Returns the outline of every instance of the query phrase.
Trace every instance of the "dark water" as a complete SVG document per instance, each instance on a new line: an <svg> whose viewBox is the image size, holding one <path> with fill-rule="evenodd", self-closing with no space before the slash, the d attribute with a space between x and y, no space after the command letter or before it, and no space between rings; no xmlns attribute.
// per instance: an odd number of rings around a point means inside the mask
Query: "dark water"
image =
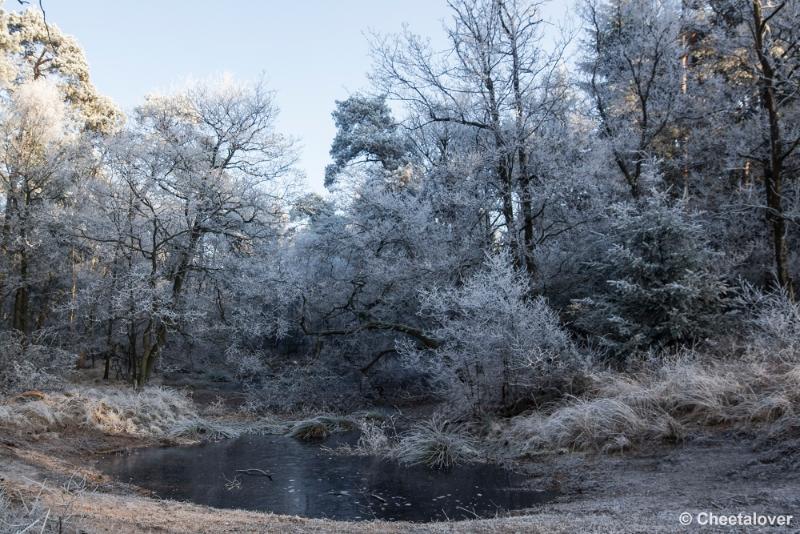
<svg viewBox="0 0 800 534"><path fill-rule="evenodd" d="M373 457L344 456L330 453L318 444L301 442L288 437L251 435L232 440L192 447L143 449L104 457L97 467L116 478L155 491L159 497L186 501L223 508L238 508L318 518L350 520L384 519L389 520L428 521L495 516L498 512L529 507L552 498L553 494L521 488L522 477L495 466L483 465L461 465L448 472L431 471L421 466L407 467ZM272 477L246 475L235 471L255 468L268 472ZM241 487L231 487L232 480L238 480ZM336 442L329 440L324 445L335 446Z"/></svg>

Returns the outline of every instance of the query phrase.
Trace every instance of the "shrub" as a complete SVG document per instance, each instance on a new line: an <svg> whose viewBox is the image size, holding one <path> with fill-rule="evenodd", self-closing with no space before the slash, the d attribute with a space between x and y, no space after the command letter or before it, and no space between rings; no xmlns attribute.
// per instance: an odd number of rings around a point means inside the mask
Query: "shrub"
<svg viewBox="0 0 800 534"><path fill-rule="evenodd" d="M85 532L82 522L83 516L79 511L79 502L85 499L87 493L93 491L88 487L86 478L73 473L60 487L47 486L47 481L38 484L34 493L26 495L26 491L17 491L19 504L14 503L6 497L5 491L0 486L0 534L21 534L27 532Z"/></svg>
<svg viewBox="0 0 800 534"><path fill-rule="evenodd" d="M11 504L8 498L6 497L5 492L1 486L0 489L0 525L3 525L3 527L10 524L12 509ZM1 533L4 529L0 529Z"/></svg>
<svg viewBox="0 0 800 534"><path fill-rule="evenodd" d="M25 507L19 506L15 506L7 496L2 487L0 487L0 534L16 534L28 531L35 531L36 527L42 528L42 524L45 516L49 514L49 510L45 509L38 498Z"/></svg>
<svg viewBox="0 0 800 534"><path fill-rule="evenodd" d="M60 349L31 343L25 343L22 335L16 331L0 332L0 394L11 394L34 389L52 388L63 384L61 376L65 371L72 368L76 359L75 355Z"/></svg>
<svg viewBox="0 0 800 534"><path fill-rule="evenodd" d="M785 291L764 292L745 283L740 290L737 301L745 316L745 322L748 328L748 343L745 353L752 359L760 361L776 361L797 362L800 356L800 303L792 301Z"/></svg>
<svg viewBox="0 0 800 534"><path fill-rule="evenodd" d="M249 385L246 389L247 401L252 411L261 412L295 413L305 411L324 411L333 409L347 411L360 407L364 401L358 388L359 384L353 382L350 376L343 376L335 372L322 363L315 362L307 365L299 364L288 364L268 376L262 375L259 383Z"/></svg>
<svg viewBox="0 0 800 534"><path fill-rule="evenodd" d="M333 449L328 449L333 452L350 456L380 456L392 459L394 447L396 443L391 437L396 437L392 419L378 421L364 416L354 422L360 433L359 439L354 446L348 443L339 445Z"/></svg>
<svg viewBox="0 0 800 534"><path fill-rule="evenodd" d="M378 454L385 453L390 447L389 437L386 432L386 423L377 423L366 419L359 424L360 436L356 448L363 454Z"/></svg>
<svg viewBox="0 0 800 534"><path fill-rule="evenodd" d="M248 381L257 380L265 373L266 369L259 355L255 352L245 350L237 346L230 346L225 353L225 358L226 362L234 372L234 376L239 380Z"/></svg>

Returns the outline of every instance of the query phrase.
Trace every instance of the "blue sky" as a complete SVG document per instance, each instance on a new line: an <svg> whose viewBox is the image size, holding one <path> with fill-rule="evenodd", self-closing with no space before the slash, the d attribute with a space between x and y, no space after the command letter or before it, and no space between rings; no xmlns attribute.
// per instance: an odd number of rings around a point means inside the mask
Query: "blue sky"
<svg viewBox="0 0 800 534"><path fill-rule="evenodd" d="M322 192L323 170L329 160L328 151L335 131L330 115L335 101L367 87L366 75L370 66L368 43L364 33L371 30L383 33L399 32L404 22L416 33L432 37L434 44L443 42L442 21L449 17L445 0L242 0L235 2L203 0L43 0L48 20L63 31L76 37L85 50L95 85L125 110L137 105L147 93L166 90L188 79L230 73L237 79L255 80L263 73L269 87L276 91L281 114L278 126L282 132L298 138L302 147L300 166L306 173L309 188ZM547 6L546 17L564 12L564 0L556 0ZM6 0L6 7L14 8L16 1Z"/></svg>

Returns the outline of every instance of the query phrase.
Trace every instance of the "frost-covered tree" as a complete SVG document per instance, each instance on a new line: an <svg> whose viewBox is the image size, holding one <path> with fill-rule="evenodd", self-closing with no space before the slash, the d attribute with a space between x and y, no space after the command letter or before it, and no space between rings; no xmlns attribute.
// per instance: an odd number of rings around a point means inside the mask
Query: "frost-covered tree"
<svg viewBox="0 0 800 534"><path fill-rule="evenodd" d="M542 297L530 298L527 277L514 266L508 254L504 253L488 257L481 269L458 286L435 287L423 292L420 313L431 325L430 332L441 344L430 352L406 349L406 355L413 364L433 369L456 400L468 402L472 410L481 411L507 407L518 398L518 393L559 370L574 369L581 360L568 334L561 326L558 316Z"/></svg>
<svg viewBox="0 0 800 534"><path fill-rule="evenodd" d="M325 168L325 186L331 186L335 182L337 175L349 166L356 164L377 164L389 172L394 171L408 159L408 151L405 138L398 133L398 128L384 97L370 97L357 94L345 100L336 102L336 108L332 114L337 131L330 150L334 163Z"/></svg>
<svg viewBox="0 0 800 534"><path fill-rule="evenodd" d="M48 306L44 301L52 297L46 287L54 266L67 269L65 254L59 243L62 211L69 203L76 175L81 168L79 140L60 92L51 81L40 79L16 86L0 112L0 185L5 195L0 243L3 271L0 275L0 292L11 297L11 325L20 332L29 333L33 311L30 304L33 295L39 298L39 313L45 313Z"/></svg>
<svg viewBox="0 0 800 534"><path fill-rule="evenodd" d="M54 307L74 288L75 275L82 256L69 237L69 220L80 185L80 176L93 174L92 146L86 141L97 134L109 132L119 124L120 113L110 101L98 94L91 83L85 58L74 39L65 35L55 26L46 24L38 8L19 12L0 11L0 126L2 133L0 184L2 220L0 283L0 310L15 329L25 332L47 325Z"/></svg>
<svg viewBox="0 0 800 534"><path fill-rule="evenodd" d="M0 10L0 86L5 91L13 91L16 85L46 78L56 85L68 105L77 112L82 128L98 132L110 132L118 126L121 116L116 106L107 98L99 94L91 82L87 62L83 52L75 39L62 33L56 25L45 21L41 9L32 8L17 12Z"/></svg>
<svg viewBox="0 0 800 534"><path fill-rule="evenodd" d="M277 111L270 93L260 85L239 84L226 79L216 83L200 83L174 95L153 97L137 110L133 127L115 137L109 164L110 186L101 190L97 202L110 208L98 210L107 220L89 220L82 234L89 242L106 243L123 254L108 254L112 258L127 258L127 271L115 283L125 283L120 287L118 311L112 315L127 318L127 346L135 355L135 380L141 385L149 379L158 354L164 349L169 331L187 333L210 308L204 302L222 299L220 276L231 256L251 257L261 241L273 238L283 230L286 207L283 200L292 186L294 154L291 143L273 129ZM225 308L217 301L217 313Z"/></svg>
<svg viewBox="0 0 800 534"><path fill-rule="evenodd" d="M355 341L362 334L386 332L392 334L407 335L425 344L431 342L415 316L418 289L436 281L449 280L464 267L464 250L471 242L448 242L449 229L435 220L432 203L421 189L410 186L395 188L375 179L356 185L354 201L329 207L317 218L309 229L296 237L292 254L307 267L297 270L302 277L298 282L304 293L305 305L302 319L308 332L325 337L348 335Z"/></svg>
<svg viewBox="0 0 800 534"><path fill-rule="evenodd" d="M537 170L529 162L529 150L540 141L540 126L552 116L567 87L559 76L563 46L550 51L543 46L542 20L539 14L539 3L522 0L460 0L449 3L453 18L447 26L448 48L440 51L431 49L426 40L408 31L396 38L377 38L373 44L375 67L373 79L383 93L406 104L411 112L409 127L421 129L445 125L472 139L472 154L483 158L484 189L492 194L494 204L485 206L487 210L501 215L495 219L503 225L496 235L511 251L516 262L532 275L536 272L534 261L536 222L542 200L539 196ZM447 139L439 136L435 141L441 143Z"/></svg>
<svg viewBox="0 0 800 534"><path fill-rule="evenodd" d="M742 21L734 27L734 36L727 42L728 51L742 57L746 70L747 81L732 91L735 101L730 103L741 121L734 142L736 155L759 168L763 185L764 201L760 203L764 211L771 241L775 275L779 285L790 295L794 295L793 274L790 269L789 228L799 225L797 199L790 196L792 189L797 192L796 170L800 160L800 101L797 94L797 88L800 81L800 5L793 1L771 2L738 0L727 6Z"/></svg>
<svg viewBox="0 0 800 534"><path fill-rule="evenodd" d="M681 88L680 65L680 15L678 2L671 0L622 0L604 1L590 0L582 3L582 14L587 32L584 42L584 55L581 67L587 78L584 85L592 101L599 125L599 131L610 152L610 164L614 165L622 176L632 197L637 198L642 192L641 180L648 160L659 155L659 144L669 144L671 128L675 126L677 104Z"/></svg>
<svg viewBox="0 0 800 534"><path fill-rule="evenodd" d="M595 238L607 244L606 251L584 263L595 282L585 284L586 297L575 301L572 311L578 328L597 337L616 356L624 359L633 352L702 340L719 330L723 325L722 311L728 289L715 268L719 255L711 249L702 221L697 214L689 213L681 202L671 204L664 194L655 194L635 204L616 204L609 209L606 234Z"/></svg>

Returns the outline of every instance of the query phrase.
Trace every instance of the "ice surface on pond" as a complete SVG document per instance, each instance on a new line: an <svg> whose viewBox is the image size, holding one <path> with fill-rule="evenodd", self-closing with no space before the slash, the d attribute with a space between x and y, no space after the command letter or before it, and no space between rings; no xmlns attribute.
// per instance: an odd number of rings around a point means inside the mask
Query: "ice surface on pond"
<svg viewBox="0 0 800 534"><path fill-rule="evenodd" d="M237 508L311 517L350 520L384 519L389 520L430 521L495 516L498 512L529 507L552 498L552 494L522 487L523 477L491 465L460 465L448 472L433 471L421 466L408 467L374 457L337 455L316 443L301 442L284 436L262 436L250 435L233 440L183 448L150 448L104 457L98 467L117 478L152 490L160 497L186 501L223 508ZM329 447L336 446L333 437L324 444Z"/></svg>

